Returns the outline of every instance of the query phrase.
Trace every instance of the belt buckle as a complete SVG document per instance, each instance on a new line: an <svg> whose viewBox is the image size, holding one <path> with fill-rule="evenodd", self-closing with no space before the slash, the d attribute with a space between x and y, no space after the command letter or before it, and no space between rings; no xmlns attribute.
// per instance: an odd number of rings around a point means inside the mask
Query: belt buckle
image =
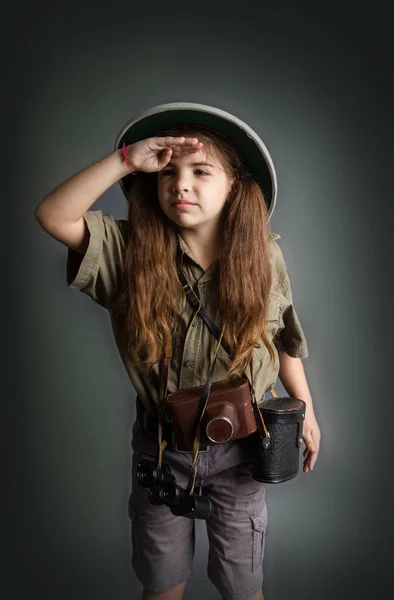
<svg viewBox="0 0 394 600"><path fill-rule="evenodd" d="M182 453L186 453L193 454L193 450L188 450L190 451L179 449L177 443L174 432L172 430L171 432L171 441L172 447L175 452ZM199 449L199 453L208 452L209 450L209 446L206 446L202 448L204 449Z"/></svg>

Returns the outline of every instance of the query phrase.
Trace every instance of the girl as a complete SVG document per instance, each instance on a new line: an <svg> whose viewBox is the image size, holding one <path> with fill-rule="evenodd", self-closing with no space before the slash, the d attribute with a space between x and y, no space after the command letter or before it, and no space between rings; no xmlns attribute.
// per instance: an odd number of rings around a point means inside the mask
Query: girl
<svg viewBox="0 0 394 600"><path fill-rule="evenodd" d="M70 288L80 290L109 311L115 339L126 370L137 393L137 418L132 429L133 465L129 513L132 524L133 567L144 588L142 599L180 600L191 572L194 553L194 520L175 515L168 505L149 502L149 490L137 480L138 464L158 455L162 367L168 365L167 392L205 385L214 355L216 360L212 382L219 382L246 372L252 357L256 398L263 398L279 376L289 396L303 399L307 406L303 427L304 473L312 470L319 452L320 434L301 360L308 355L307 343L293 304L289 278L277 234L271 233L269 223L276 200L276 175L265 144L249 126L224 110L193 103L172 103L151 108L126 123L117 136L114 152L62 183L42 200L34 212L39 223L50 235L68 247L67 282ZM225 600L261 600L267 512L265 485L252 478L253 446L247 437L199 447L194 491L211 503L211 512L206 520L209 543L208 576ZM174 432L166 423L165 440L159 455L181 489L187 489L193 453L180 449ZM110 214L89 210L96 200L118 180L129 203L127 220L115 220ZM182 276L215 323L220 322L232 352L231 360L207 327L203 319L186 297Z"/></svg>

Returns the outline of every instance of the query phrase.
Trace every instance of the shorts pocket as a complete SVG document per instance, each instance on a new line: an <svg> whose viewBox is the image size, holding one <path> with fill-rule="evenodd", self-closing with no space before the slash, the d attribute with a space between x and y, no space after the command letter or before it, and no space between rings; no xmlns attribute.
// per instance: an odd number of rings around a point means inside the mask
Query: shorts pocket
<svg viewBox="0 0 394 600"><path fill-rule="evenodd" d="M137 565L139 553L136 547L136 542L137 534L136 536L137 520L137 511L132 508L129 499L129 508L128 512L131 523L131 533L132 555L132 561L135 568Z"/></svg>
<svg viewBox="0 0 394 600"><path fill-rule="evenodd" d="M265 503L263 509L260 507L254 511L249 515L252 523L252 573L262 568L264 549L264 541L267 522L267 507Z"/></svg>

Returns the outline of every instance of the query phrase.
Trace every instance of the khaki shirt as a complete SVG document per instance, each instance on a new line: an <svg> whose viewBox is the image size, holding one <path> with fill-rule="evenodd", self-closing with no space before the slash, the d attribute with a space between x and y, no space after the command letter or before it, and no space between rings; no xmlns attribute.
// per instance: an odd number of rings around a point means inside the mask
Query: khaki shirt
<svg viewBox="0 0 394 600"><path fill-rule="evenodd" d="M89 246L84 256L68 248L67 265L67 283L70 288L82 291L94 301L108 310L116 343L130 379L138 395L148 410L155 410L159 400L159 362L149 374L141 374L125 354L118 333L122 324L112 315L112 305L120 289L125 251L128 235L128 222L124 220L115 220L112 216L98 211L87 211L84 215L90 234ZM284 349L290 356L303 358L308 356L307 343L293 304L291 289L283 254L276 240L281 236L271 232L269 246L273 277L267 326L270 336L274 341L275 367L269 369L269 354L262 340L254 355L254 381L257 400L276 383L279 370L278 347ZM218 341L209 330L201 316L195 314L188 300L173 338L173 353L168 383L168 393L205 384ZM186 277L208 312L219 326L220 322L217 288L218 261L213 262L206 271L195 261L183 238L179 234L178 239L182 253L182 267ZM213 383L227 378L226 366L229 362L228 355L220 345L216 361ZM246 374L250 377L249 368Z"/></svg>

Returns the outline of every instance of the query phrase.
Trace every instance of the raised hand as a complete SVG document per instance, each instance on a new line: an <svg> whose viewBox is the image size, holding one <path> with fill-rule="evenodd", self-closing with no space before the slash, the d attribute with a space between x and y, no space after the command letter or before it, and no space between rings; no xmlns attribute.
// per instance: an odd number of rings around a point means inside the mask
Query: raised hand
<svg viewBox="0 0 394 600"><path fill-rule="evenodd" d="M156 172L161 170L168 164L172 157L176 158L188 154L199 152L204 144L196 138L174 137L151 137L132 144L128 148L127 156L129 165L136 171L151 172Z"/></svg>

